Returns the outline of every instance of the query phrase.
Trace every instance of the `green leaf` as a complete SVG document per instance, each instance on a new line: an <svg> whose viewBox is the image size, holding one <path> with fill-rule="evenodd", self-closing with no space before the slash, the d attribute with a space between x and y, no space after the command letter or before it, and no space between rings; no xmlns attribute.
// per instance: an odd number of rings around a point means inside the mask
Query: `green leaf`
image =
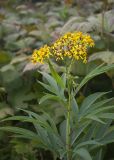
<svg viewBox="0 0 114 160"><path fill-rule="evenodd" d="M84 142L90 140L94 137L94 134L96 130L96 128L98 124L96 121L91 123L90 124L85 133L86 133L82 139L81 138L81 142ZM101 124L100 123L100 125L101 125Z"/></svg>
<svg viewBox="0 0 114 160"><path fill-rule="evenodd" d="M75 157L75 155L79 155L83 160L92 160L92 158L89 152L87 152L89 151L84 148L81 148L75 151L72 152L74 152L73 157Z"/></svg>
<svg viewBox="0 0 114 160"><path fill-rule="evenodd" d="M63 73L61 77L65 87L66 87L66 73Z"/></svg>
<svg viewBox="0 0 114 160"><path fill-rule="evenodd" d="M79 127L75 127L76 129L74 130L76 130L74 138L72 140L71 144L73 145L79 137L89 125L91 123L87 121L87 122L82 123L84 124L79 125Z"/></svg>
<svg viewBox="0 0 114 160"><path fill-rule="evenodd" d="M41 98L39 102L39 104L43 103L45 101L50 99L53 100L60 101L60 97L58 97L54 95L46 93L46 95Z"/></svg>
<svg viewBox="0 0 114 160"><path fill-rule="evenodd" d="M105 134L100 140L101 143L106 144L114 142L114 126L113 126L109 128Z"/></svg>
<svg viewBox="0 0 114 160"><path fill-rule="evenodd" d="M114 64L106 65L103 64L99 66L94 69L88 74L87 75L81 82L78 86L75 93L76 95L80 89L91 79L96 76L106 72L110 70L114 69Z"/></svg>
<svg viewBox="0 0 114 160"><path fill-rule="evenodd" d="M44 142L42 138L43 136L42 134L42 137L39 137L38 134L36 134L33 132L27 129L22 128L18 127L12 127L8 126L6 127L0 127L1 132L2 131L6 131L16 133L15 137L28 139L35 140L41 148L49 148L49 144L47 142L48 139L46 138Z"/></svg>
<svg viewBox="0 0 114 160"><path fill-rule="evenodd" d="M75 148L75 150L76 150L81 147L86 147L88 145L95 145L99 146L103 144L99 142L98 142L95 140L87 140L89 141L82 142L78 144Z"/></svg>
<svg viewBox="0 0 114 160"><path fill-rule="evenodd" d="M46 118L53 129L58 136L58 131L56 125L54 121L48 113L44 112L43 113L44 118Z"/></svg>
<svg viewBox="0 0 114 160"><path fill-rule="evenodd" d="M83 101L81 106L80 109L79 113L80 117L84 117L83 116L88 109L89 111L89 109L94 102L98 99L104 95L108 93L109 92L98 92L93 94L92 94L85 98L84 101Z"/></svg>
<svg viewBox="0 0 114 160"><path fill-rule="evenodd" d="M106 123L97 117L98 116L93 115L89 115L85 117L85 118L93 120L99 122L103 124L104 124Z"/></svg>
<svg viewBox="0 0 114 160"><path fill-rule="evenodd" d="M104 111L106 112L107 110L114 109L114 106L105 106L107 107L102 107L97 109L93 111L89 114L87 115L93 115L97 114L101 112L105 112Z"/></svg>
<svg viewBox="0 0 114 160"><path fill-rule="evenodd" d="M50 131L52 131L52 129L49 124L45 121L43 120L45 119L40 118L42 117L37 115L37 119L27 116L13 116L5 119L2 121L13 120L17 120L25 122L33 123L38 124L43 127Z"/></svg>
<svg viewBox="0 0 114 160"><path fill-rule="evenodd" d="M52 76L44 72L40 72L44 77L50 85L51 86L53 86L53 88L58 89L57 83L56 82Z"/></svg>
<svg viewBox="0 0 114 160"><path fill-rule="evenodd" d="M102 100L93 104L92 104L91 108L88 108L90 109L86 112L89 113L90 113L96 109L103 106L104 104L105 106L108 102L112 102L110 101L114 99L114 98L112 98L108 99Z"/></svg>
<svg viewBox="0 0 114 160"><path fill-rule="evenodd" d="M38 138L37 134L36 134L33 132L29 130L22 128L18 127L14 127L9 126L5 127L0 127L0 130L5 131L7 131L12 132L17 134L24 135L28 138L30 138L35 140L42 141Z"/></svg>
<svg viewBox="0 0 114 160"><path fill-rule="evenodd" d="M100 138L104 136L104 135L108 130L108 129L110 126L112 122L112 120L105 120L105 123L107 123L103 125L101 124L97 124L96 132L95 137L97 139L102 139Z"/></svg>
<svg viewBox="0 0 114 160"><path fill-rule="evenodd" d="M73 113L75 113L75 116L78 116L79 108L75 98L73 94L71 96L71 105Z"/></svg>
<svg viewBox="0 0 114 160"><path fill-rule="evenodd" d="M55 94L59 94L59 90L56 82L53 77L48 74L44 72L40 72L45 78L48 82L51 88L53 88L53 89L55 92Z"/></svg>
<svg viewBox="0 0 114 160"><path fill-rule="evenodd" d="M114 113L102 113L97 116L100 118L106 119L110 119L114 120Z"/></svg>
<svg viewBox="0 0 114 160"><path fill-rule="evenodd" d="M48 137L47 130L39 125L40 124L35 124L34 122L34 126L36 130L39 137L43 142L45 144L48 146L48 149L51 148L50 141Z"/></svg>
<svg viewBox="0 0 114 160"><path fill-rule="evenodd" d="M48 120L50 124L53 129L54 132L57 133L58 133L55 122L53 120L50 116L50 115L44 112L43 113L43 117L42 115L40 116L37 114L31 111L26 110L22 109L21 110L27 113L33 117L39 120L39 121L44 123L45 125L45 122L47 126L47 124L50 125L45 121ZM45 126L46 125L42 126L45 127Z"/></svg>
<svg viewBox="0 0 114 160"><path fill-rule="evenodd" d="M50 62L49 63L50 70L52 75L56 81L60 86L60 87L64 89L65 87L65 85L62 79L59 75L55 70Z"/></svg>
<svg viewBox="0 0 114 160"><path fill-rule="evenodd" d="M92 159L94 160L102 160L103 158L103 152L101 147L97 152L96 156Z"/></svg>
<svg viewBox="0 0 114 160"><path fill-rule="evenodd" d="M56 92L53 88L46 84L42 82L38 81L39 85L40 84L46 89L52 93L54 93L55 95Z"/></svg>
<svg viewBox="0 0 114 160"><path fill-rule="evenodd" d="M40 148L47 149L45 150L49 149L49 145L46 144L46 141L43 142L43 139L40 138L41 142L37 141L39 140L35 141L37 140L34 141L37 142L37 146ZM18 134L20 135L17 134L12 136L15 138L21 138L33 140L33 138L29 137L25 136L27 135L22 135Z"/></svg>
<svg viewBox="0 0 114 160"><path fill-rule="evenodd" d="M59 98L64 100L65 101L66 101L64 95L64 90L60 88L59 87L57 84L57 83L53 77L46 73L42 72L40 72L45 78L48 82L50 84L48 85L41 82L39 82L41 85L49 91L53 93L59 97Z"/></svg>
<svg viewBox="0 0 114 160"><path fill-rule="evenodd" d="M48 137L50 141L50 146L52 147L52 151L56 150L54 151L58 152L59 148L64 148L64 146L60 138L55 135L51 132L48 132Z"/></svg>
<svg viewBox="0 0 114 160"><path fill-rule="evenodd" d="M65 144L66 142L66 120L65 120L60 124L59 129L60 127L60 134L62 139Z"/></svg>

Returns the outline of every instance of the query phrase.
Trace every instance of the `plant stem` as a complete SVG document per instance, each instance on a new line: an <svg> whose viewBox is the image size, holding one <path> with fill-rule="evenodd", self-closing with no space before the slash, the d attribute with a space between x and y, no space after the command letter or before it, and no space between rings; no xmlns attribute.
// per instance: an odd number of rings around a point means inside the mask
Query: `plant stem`
<svg viewBox="0 0 114 160"><path fill-rule="evenodd" d="M72 160L72 156L71 145L71 128L70 124L71 112L71 88L70 77L70 73L71 67L73 63L73 60L71 60L71 62L68 68L66 66L66 74L67 80L68 94L68 99L67 112L67 116L66 121L67 119L66 124L66 144L67 156L67 160Z"/></svg>
<svg viewBox="0 0 114 160"><path fill-rule="evenodd" d="M67 118L66 131L66 144L67 156L67 160L71 160L71 156L72 158L71 153L71 142L70 135L71 131L70 124L70 117L71 107L70 103L71 99L69 94L69 101L67 111Z"/></svg>

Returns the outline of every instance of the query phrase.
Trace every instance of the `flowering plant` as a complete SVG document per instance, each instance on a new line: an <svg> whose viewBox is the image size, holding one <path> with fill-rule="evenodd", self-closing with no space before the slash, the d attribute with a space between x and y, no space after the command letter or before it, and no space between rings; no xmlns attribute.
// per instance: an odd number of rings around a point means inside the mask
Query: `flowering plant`
<svg viewBox="0 0 114 160"><path fill-rule="evenodd" d="M110 70L114 68L114 64L108 65L103 64L99 66L94 69L78 84L75 82L75 78L71 74L71 68L75 60L81 60L85 63L87 63L87 49L94 46L94 42L90 36L81 32L77 32L73 33L68 33L61 37L54 43L50 46L46 45L38 50L34 51L31 59L34 64L38 62L43 63L48 62L51 74L40 72L45 79L46 79L47 83L39 82L47 91L46 95L44 95L40 100L40 104L49 99L51 99L60 102L60 103L64 109L64 119L58 128L53 120L50 115L44 112L40 115L33 112L26 110L22 110L28 114L28 116L16 116L10 117L4 120L16 120L25 121L33 124L35 131L31 131L23 128L6 126L7 127L0 127L0 130L10 131L16 133L18 138L25 138L35 140L40 148L43 148L52 152L54 156L54 160L58 158L62 160L102 160L104 156L102 150L103 150L103 146L114 141L114 127L110 126L114 116L113 109L114 111L114 105L112 105L108 102L111 102L112 98L108 99L100 99L108 92L100 92L92 94L85 98L81 105L79 106L76 101L76 96L79 91L88 81L94 77ZM51 63L50 58L55 58L58 62L58 60L62 60L65 64L67 70L61 75L59 75Z"/></svg>
<svg viewBox="0 0 114 160"><path fill-rule="evenodd" d="M77 32L71 33L70 32L61 37L53 44L50 47L46 45L38 50L35 50L32 56L32 62L34 63L39 62L41 63L46 59L50 57L55 57L57 61L58 60L64 60L65 57L67 57L71 59L77 60L82 59L85 64L87 61L87 48L90 47L94 46L94 42L90 36L81 32Z"/></svg>

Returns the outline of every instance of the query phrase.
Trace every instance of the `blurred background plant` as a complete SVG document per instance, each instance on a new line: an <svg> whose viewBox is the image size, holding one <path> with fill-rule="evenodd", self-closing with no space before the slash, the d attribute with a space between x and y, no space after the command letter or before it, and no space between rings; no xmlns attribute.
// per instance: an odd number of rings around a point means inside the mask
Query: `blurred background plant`
<svg viewBox="0 0 114 160"><path fill-rule="evenodd" d="M24 114L17 108L28 109L37 112L39 112L43 110L50 113L58 126L63 119L63 112L64 112L58 103L47 102L42 105L38 103L44 89L37 83L37 79L44 81L41 75L36 70L40 70L44 72L49 72L48 66L39 64L32 65L29 60L32 52L34 48L38 48L46 43L48 44L56 39L60 35L70 31L74 31L78 30L90 33L94 39L96 44L94 48L89 51L89 57L88 59L89 63L85 65L79 62L75 63L72 69L72 72L79 81L94 67L103 62L110 64L114 63L114 0L52 0L48 1L44 0L4 0L0 0L0 118L2 119L10 115L15 115ZM52 159L50 152L36 149L36 144L31 141L21 141L13 137L12 134L0 132L0 160L17 160ZM112 70L93 79L83 87L78 96L77 100L79 105L85 97L94 92L101 91L112 91L111 98L114 94L114 71ZM105 159L108 160L114 159L114 155L113 151L114 147L112 144L105 148ZM4 122L4 125L9 124L13 126L24 126L20 122ZM55 64L58 72L61 72L64 68L63 64ZM28 128L32 127L28 124L24 124Z"/></svg>

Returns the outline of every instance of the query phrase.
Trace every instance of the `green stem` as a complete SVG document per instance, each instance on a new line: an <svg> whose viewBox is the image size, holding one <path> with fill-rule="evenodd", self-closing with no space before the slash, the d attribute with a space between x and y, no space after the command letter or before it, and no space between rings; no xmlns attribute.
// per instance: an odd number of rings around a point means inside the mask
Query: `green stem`
<svg viewBox="0 0 114 160"><path fill-rule="evenodd" d="M71 112L71 87L70 78L69 74L70 76L70 72L73 62L73 60L71 60L71 62L68 68L66 66L66 74L67 80L68 94L68 99L67 112L67 116L66 121L67 119L66 124L66 146L67 156L67 160L72 160L72 156L71 145L71 128L70 124Z"/></svg>
<svg viewBox="0 0 114 160"><path fill-rule="evenodd" d="M67 156L67 160L71 160L72 159L71 150L71 140L70 136L71 130L70 123L70 119L71 107L70 103L71 99L70 101L70 94L69 97L69 101L67 111L67 118L66 131L66 144Z"/></svg>

